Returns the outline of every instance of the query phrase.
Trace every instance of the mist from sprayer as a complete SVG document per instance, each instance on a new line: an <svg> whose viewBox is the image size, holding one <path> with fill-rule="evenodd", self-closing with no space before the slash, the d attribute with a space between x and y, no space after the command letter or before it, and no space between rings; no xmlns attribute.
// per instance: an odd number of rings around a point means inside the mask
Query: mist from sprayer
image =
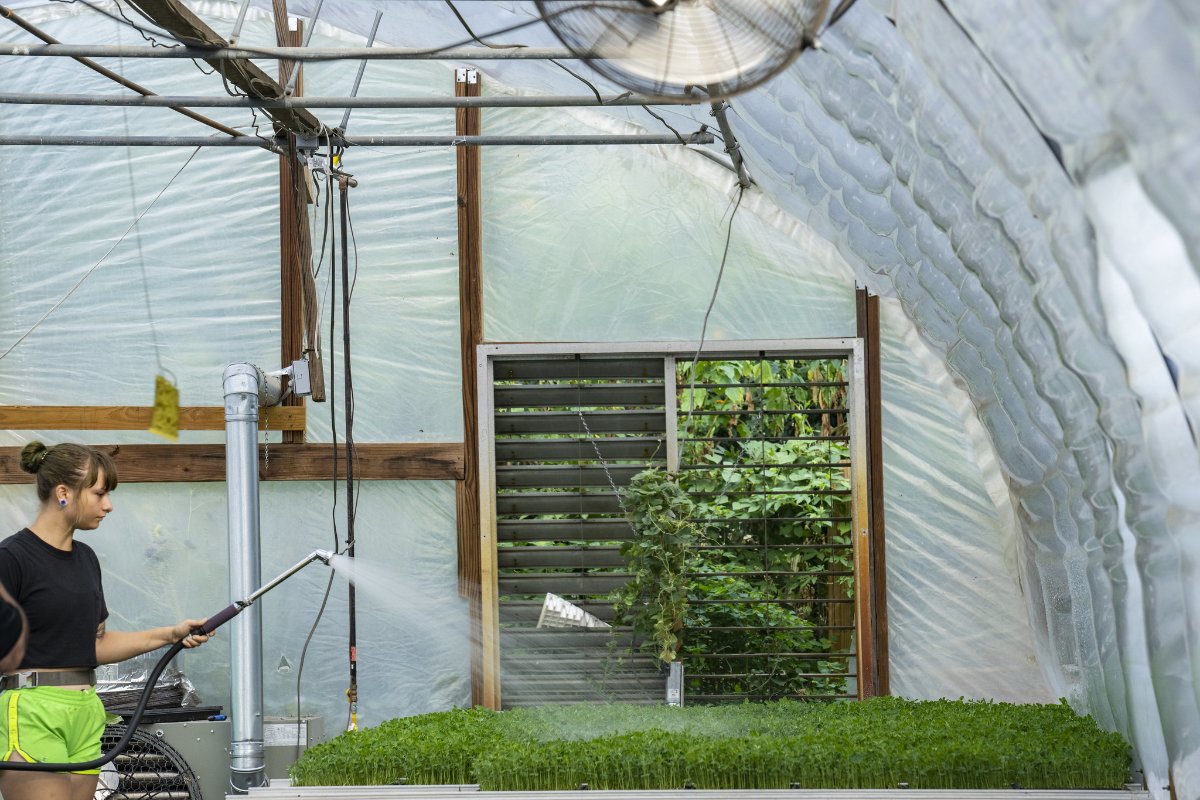
<svg viewBox="0 0 1200 800"><path fill-rule="evenodd" d="M393 620L397 634L419 640L435 640L449 636L462 636L456 626L447 626L444 616L444 606L421 591L408 586L386 567L364 559L338 554L331 557L328 564L339 577L353 583L363 599ZM533 687L544 687L549 672L557 681L572 687L573 699L579 702L594 703L618 702L622 699L612 682L597 678L597 663L580 664L567 647L566 651L555 651L534 662L518 659L502 659L502 685L508 690L528 695ZM614 678L619 678L623 671L622 664L631 654L623 639L601 657L609 665ZM474 652L481 652L479 633L468 630L466 634ZM605 720L597 722L597 731L608 731L610 726L630 723ZM502 651L506 643L503 624L500 633ZM360 654L360 671L366 662ZM564 634L572 629L561 629Z"/></svg>

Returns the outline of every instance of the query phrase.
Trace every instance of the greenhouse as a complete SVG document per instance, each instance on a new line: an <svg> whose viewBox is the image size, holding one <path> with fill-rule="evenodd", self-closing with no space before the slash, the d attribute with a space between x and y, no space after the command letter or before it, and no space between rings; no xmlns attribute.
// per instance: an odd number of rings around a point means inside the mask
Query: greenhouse
<svg viewBox="0 0 1200 800"><path fill-rule="evenodd" d="M1200 7L1189 0L576 0L5 0L0 7L0 408L0 506L10 534L36 532L55 504L34 490L26 445L89 444L120 476L105 524L76 528L100 563L107 630L125 632L208 618L178 657L153 648L91 676L110 716L95 797L216 798L306 784L436 784L480 791L679 790L1095 790L1085 797L1200 798ZM31 774L0 769L0 791L18 800ZM27 673L88 665L31 663Z"/></svg>

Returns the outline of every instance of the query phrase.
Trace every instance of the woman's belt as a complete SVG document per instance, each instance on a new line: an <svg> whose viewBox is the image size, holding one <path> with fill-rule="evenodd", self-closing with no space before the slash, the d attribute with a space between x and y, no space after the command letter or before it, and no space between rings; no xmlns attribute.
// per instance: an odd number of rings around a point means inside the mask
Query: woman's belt
<svg viewBox="0 0 1200 800"><path fill-rule="evenodd" d="M0 677L0 691L38 686L96 685L96 669L71 669L69 670L30 670L6 674Z"/></svg>

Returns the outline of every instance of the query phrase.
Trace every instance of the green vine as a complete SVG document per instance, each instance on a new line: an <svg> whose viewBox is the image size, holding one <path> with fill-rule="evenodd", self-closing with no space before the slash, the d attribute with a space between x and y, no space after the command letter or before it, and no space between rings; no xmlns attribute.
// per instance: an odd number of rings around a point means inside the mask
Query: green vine
<svg viewBox="0 0 1200 800"><path fill-rule="evenodd" d="M613 594L617 623L632 625L636 631L648 636L654 647L657 659L665 664L675 660L681 647L684 622L688 609L690 583L688 570L694 548L702 539L702 531L692 520L695 516L695 503L673 475L658 469L647 469L635 476L623 493L626 516L633 529L634 537L621 545L621 552L632 575L631 580Z"/></svg>

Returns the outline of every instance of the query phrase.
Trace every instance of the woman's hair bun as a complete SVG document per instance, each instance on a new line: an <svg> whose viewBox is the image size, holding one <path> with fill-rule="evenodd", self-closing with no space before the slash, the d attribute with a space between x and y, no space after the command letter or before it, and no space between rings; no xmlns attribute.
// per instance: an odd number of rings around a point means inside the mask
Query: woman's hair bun
<svg viewBox="0 0 1200 800"><path fill-rule="evenodd" d="M44 462L49 452L48 448L41 441L33 441L28 444L22 449L20 457L20 466L22 470L35 475Z"/></svg>

